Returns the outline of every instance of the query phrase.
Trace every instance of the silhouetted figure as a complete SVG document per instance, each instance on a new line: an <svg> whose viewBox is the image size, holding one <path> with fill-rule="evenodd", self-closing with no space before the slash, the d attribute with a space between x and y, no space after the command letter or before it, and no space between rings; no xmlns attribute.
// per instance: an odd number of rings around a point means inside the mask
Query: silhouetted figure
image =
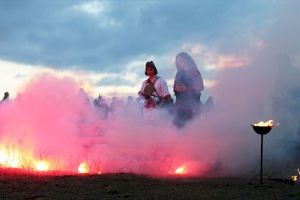
<svg viewBox="0 0 300 200"><path fill-rule="evenodd" d="M174 92L176 97L175 108L175 115L174 124L179 127L182 127L188 120L192 119L195 115L199 113L201 103L200 99L201 95L201 91L204 89L203 80L201 74L198 69L193 59L185 52L180 52L176 57L176 62L175 60L177 71L176 76L174 82Z"/></svg>
<svg viewBox="0 0 300 200"><path fill-rule="evenodd" d="M3 97L2 102L9 100L9 92L5 92Z"/></svg>
<svg viewBox="0 0 300 200"><path fill-rule="evenodd" d="M103 97L99 94L98 98L94 100L94 104L98 110L98 112L100 116L102 119L106 119L108 118L109 108L108 104L106 102Z"/></svg>

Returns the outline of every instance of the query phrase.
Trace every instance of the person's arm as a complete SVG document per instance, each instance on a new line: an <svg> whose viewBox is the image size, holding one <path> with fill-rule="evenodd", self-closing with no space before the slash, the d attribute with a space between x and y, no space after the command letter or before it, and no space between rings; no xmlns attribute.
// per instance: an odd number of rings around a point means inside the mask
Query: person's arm
<svg viewBox="0 0 300 200"><path fill-rule="evenodd" d="M187 72L182 71L178 71L180 72L177 72L174 83L174 85L173 89L175 93L178 92L189 92L193 90L194 89L190 86L192 86L192 82L191 77L188 77L186 73Z"/></svg>
<svg viewBox="0 0 300 200"><path fill-rule="evenodd" d="M174 85L174 91L177 92L186 92L194 90L193 89L182 84L178 84L178 83Z"/></svg>

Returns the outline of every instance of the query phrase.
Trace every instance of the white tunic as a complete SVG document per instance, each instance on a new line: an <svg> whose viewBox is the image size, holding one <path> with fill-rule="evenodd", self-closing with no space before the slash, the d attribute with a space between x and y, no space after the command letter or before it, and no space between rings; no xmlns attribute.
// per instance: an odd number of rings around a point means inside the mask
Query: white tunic
<svg viewBox="0 0 300 200"><path fill-rule="evenodd" d="M159 77L157 77L156 82L155 80L154 86L156 90L156 92L153 92L153 96L155 97L159 96L159 98L162 98L168 95L170 95L167 84L165 80ZM146 86L148 83L148 79L147 79L143 81L142 86L140 90L141 93L144 93L144 90ZM157 95L156 93L157 91Z"/></svg>

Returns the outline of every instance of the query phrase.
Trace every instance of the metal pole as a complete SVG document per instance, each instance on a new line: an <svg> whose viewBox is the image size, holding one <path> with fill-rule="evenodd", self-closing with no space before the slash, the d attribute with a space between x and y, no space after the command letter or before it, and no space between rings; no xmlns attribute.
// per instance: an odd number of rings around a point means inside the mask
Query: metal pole
<svg viewBox="0 0 300 200"><path fill-rule="evenodd" d="M263 134L261 134L261 159L260 174L260 184L263 184Z"/></svg>

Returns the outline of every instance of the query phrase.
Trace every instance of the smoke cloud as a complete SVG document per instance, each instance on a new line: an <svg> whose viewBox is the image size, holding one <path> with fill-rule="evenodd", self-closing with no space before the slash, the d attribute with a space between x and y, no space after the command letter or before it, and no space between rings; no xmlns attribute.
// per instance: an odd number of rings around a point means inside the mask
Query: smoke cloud
<svg viewBox="0 0 300 200"><path fill-rule="evenodd" d="M72 78L60 78L47 74L40 75L32 79L24 88L15 99L0 104L0 150L7 149L18 149L27 155L18 154L24 168L36 159L51 160L53 169L65 171L76 171L79 164L85 161L90 166L90 170L94 172L129 172L160 176L174 174L179 167L184 166L188 175L208 176L251 175L259 169L260 136L254 133L250 125L257 122L272 119L279 122L280 126L275 128L265 136L266 166L274 169L283 168L280 162L284 160L291 167L297 167L294 161L297 154L297 139L299 131L299 126L297 122L300 116L299 96L299 69L295 65L299 64L299 45L295 45L294 41L299 41L296 36L300 35L296 20L290 21L287 16L300 16L295 6L287 11L281 10L281 17L278 23L257 40L264 40L263 45L253 46L249 45L246 52L249 62L243 66L220 69L216 77L217 83L209 92L214 100L213 107L192 120L183 129L177 129L172 123L173 116L163 111L155 111L146 113L141 117L138 104L131 105L119 102L107 119L103 118L103 114L93 103L93 101Z"/></svg>
<svg viewBox="0 0 300 200"><path fill-rule="evenodd" d="M224 141L224 133L216 131L221 128L217 126L216 120L211 120L209 116L203 120L199 117L182 129L177 129L172 123L172 117L164 111L153 111L145 114L143 119L138 112L133 112L139 105L132 104L131 106L119 104L119 108L115 106L113 112L108 119L103 119L103 116L90 100L88 95L71 78L59 78L52 75L44 74L31 80L15 99L2 103L0 108L2 114L0 118L1 124L0 134L1 138L1 148L21 151L19 158L22 162L21 167L26 168L36 159L51 160L53 170L76 171L78 166L82 162L87 162L93 172L130 172L162 176L172 173L179 167L184 166L189 175L205 175L213 170L221 170L223 159L232 153Z"/></svg>

